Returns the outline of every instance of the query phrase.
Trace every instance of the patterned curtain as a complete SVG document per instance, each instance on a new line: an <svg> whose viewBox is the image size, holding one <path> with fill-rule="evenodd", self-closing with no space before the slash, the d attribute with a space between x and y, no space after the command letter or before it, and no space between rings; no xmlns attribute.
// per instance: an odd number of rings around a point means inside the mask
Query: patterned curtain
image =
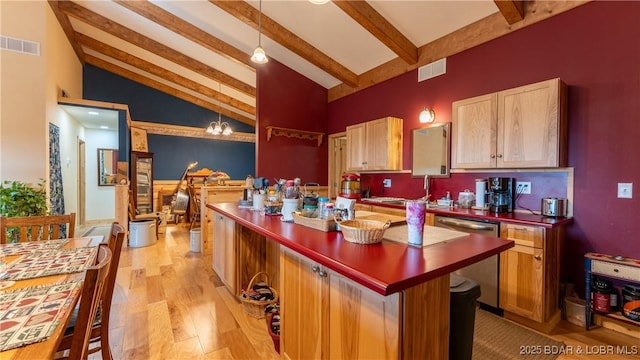
<svg viewBox="0 0 640 360"><path fill-rule="evenodd" d="M50 192L51 214L64 214L65 210L63 186L61 158L60 151L60 131L58 126L50 123L49 126L49 137L50 141L49 145L50 157L50 172L49 176ZM62 238L66 237L66 228L64 228L60 234Z"/></svg>

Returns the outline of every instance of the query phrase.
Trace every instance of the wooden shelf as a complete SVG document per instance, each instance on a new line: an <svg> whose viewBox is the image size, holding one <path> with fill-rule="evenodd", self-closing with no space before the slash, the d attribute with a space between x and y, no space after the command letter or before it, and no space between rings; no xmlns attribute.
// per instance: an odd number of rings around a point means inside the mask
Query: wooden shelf
<svg viewBox="0 0 640 360"><path fill-rule="evenodd" d="M271 141L270 140L272 136L284 136L290 138L294 137L294 138L314 140L317 140L317 146L320 146L322 142L324 134L323 133L306 131L271 126L267 126L267 141Z"/></svg>

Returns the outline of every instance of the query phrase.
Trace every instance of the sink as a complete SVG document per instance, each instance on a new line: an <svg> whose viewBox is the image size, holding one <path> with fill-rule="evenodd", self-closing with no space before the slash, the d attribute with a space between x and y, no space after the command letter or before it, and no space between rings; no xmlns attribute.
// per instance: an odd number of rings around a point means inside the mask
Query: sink
<svg viewBox="0 0 640 360"><path fill-rule="evenodd" d="M371 198L365 198L361 200L364 201L378 203L389 204L404 205L405 203L405 199L401 198L387 197L375 197Z"/></svg>

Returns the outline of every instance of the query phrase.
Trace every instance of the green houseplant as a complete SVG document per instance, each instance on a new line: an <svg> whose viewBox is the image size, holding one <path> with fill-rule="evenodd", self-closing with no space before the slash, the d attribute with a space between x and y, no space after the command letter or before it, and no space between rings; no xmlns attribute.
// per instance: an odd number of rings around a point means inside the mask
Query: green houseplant
<svg viewBox="0 0 640 360"><path fill-rule="evenodd" d="M41 216L47 214L47 202L45 182L43 178L36 187L29 184L18 181L5 181L0 184L0 216L10 217L21 216ZM7 239L14 239L13 234L15 230L10 228L8 230Z"/></svg>

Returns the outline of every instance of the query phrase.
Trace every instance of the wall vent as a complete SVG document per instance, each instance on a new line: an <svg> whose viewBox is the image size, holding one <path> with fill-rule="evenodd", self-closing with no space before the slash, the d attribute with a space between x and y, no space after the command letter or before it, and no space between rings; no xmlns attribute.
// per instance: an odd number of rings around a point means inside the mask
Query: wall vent
<svg viewBox="0 0 640 360"><path fill-rule="evenodd" d="M419 82L441 75L446 73L446 58L441 59L431 63L418 68L418 82Z"/></svg>
<svg viewBox="0 0 640 360"><path fill-rule="evenodd" d="M40 43L31 41L25 40L4 36L0 36L0 49L5 50L28 54L38 56L40 55Z"/></svg>

